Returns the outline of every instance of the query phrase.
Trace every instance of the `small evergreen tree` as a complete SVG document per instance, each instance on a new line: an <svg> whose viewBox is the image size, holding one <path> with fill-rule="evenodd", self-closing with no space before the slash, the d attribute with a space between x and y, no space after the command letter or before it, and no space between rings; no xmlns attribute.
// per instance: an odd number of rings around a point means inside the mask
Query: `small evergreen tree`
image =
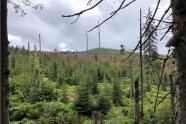
<svg viewBox="0 0 186 124"><path fill-rule="evenodd" d="M66 84L63 84L62 87L62 96L61 101L65 103L69 102L68 101L67 92L66 88Z"/></svg>
<svg viewBox="0 0 186 124"><path fill-rule="evenodd" d="M122 44L119 46L121 47L120 52L120 54L124 54L125 50L125 46Z"/></svg>
<svg viewBox="0 0 186 124"><path fill-rule="evenodd" d="M93 73L93 75L90 75L90 71L88 75L87 73L87 77L86 80L89 86L90 91L93 95L98 94L98 85L97 81L96 79L95 81L96 77Z"/></svg>
<svg viewBox="0 0 186 124"><path fill-rule="evenodd" d="M99 67L97 70L97 78L98 82L102 82L104 78L104 75L102 69Z"/></svg>
<svg viewBox="0 0 186 124"><path fill-rule="evenodd" d="M49 77L52 81L56 81L57 79L57 63L56 62L52 62L50 65L49 72Z"/></svg>
<svg viewBox="0 0 186 124"><path fill-rule="evenodd" d="M117 105L122 105L122 92L120 84L118 81L114 80L113 89L113 101L114 105L119 106Z"/></svg>
<svg viewBox="0 0 186 124"><path fill-rule="evenodd" d="M97 110L101 112L102 114L106 115L110 109L111 108L111 104L110 100L106 97L102 95L99 95L97 102Z"/></svg>
<svg viewBox="0 0 186 124"><path fill-rule="evenodd" d="M163 77L162 84L162 90L166 91L167 90L167 86L168 80L167 75L166 73Z"/></svg>
<svg viewBox="0 0 186 124"><path fill-rule="evenodd" d="M93 81L92 83L92 87L91 90L93 95L98 94L99 90L98 92L98 88L97 84L98 86L97 82Z"/></svg>
<svg viewBox="0 0 186 124"><path fill-rule="evenodd" d="M79 114L86 115L91 115L91 107L89 95L89 91L87 87L88 87L86 83L81 83L78 88L77 95L77 97L74 103L74 108Z"/></svg>

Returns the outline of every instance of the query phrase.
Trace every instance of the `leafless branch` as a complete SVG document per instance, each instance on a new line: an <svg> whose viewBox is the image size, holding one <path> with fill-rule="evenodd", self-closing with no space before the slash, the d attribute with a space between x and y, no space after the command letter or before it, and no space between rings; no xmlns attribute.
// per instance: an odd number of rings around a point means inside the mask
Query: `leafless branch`
<svg viewBox="0 0 186 124"><path fill-rule="evenodd" d="M161 76L159 77L158 75L159 79L159 83L157 89L157 93L155 101L154 110L154 114L156 111L156 107L159 94L160 86L162 82L163 75L165 67L166 62L171 54L170 53L170 48L169 48L167 56L164 60L162 68Z"/></svg>
<svg viewBox="0 0 186 124"><path fill-rule="evenodd" d="M159 26L161 22L162 19L163 21L163 19L170 9L171 8L171 4L166 11L165 11L157 25L154 29L149 35L145 41L144 41L142 45L146 44L146 43L153 34L155 32ZM139 45L141 38L138 43L134 49L130 55L129 53L129 57L128 55L125 60L123 61L125 61L132 56L132 53L133 55L138 48L139 48ZM147 30L152 22L154 17L152 17L152 18L148 25L147 26L146 30L143 32L142 37L142 39L144 35ZM158 11L155 11L154 15L155 17L155 13ZM157 8L159 6L157 3Z"/></svg>
<svg viewBox="0 0 186 124"><path fill-rule="evenodd" d="M120 10L125 8L137 0L133 0L131 1L127 4L124 6L120 8ZM111 15L117 11L114 11L109 14Z"/></svg>
<svg viewBox="0 0 186 124"><path fill-rule="evenodd" d="M87 6L91 4L92 0L89 0L87 4Z"/></svg>
<svg viewBox="0 0 186 124"><path fill-rule="evenodd" d="M79 16L85 12L86 12L94 8L100 4L100 3L104 1L102 0L100 0L100 1L96 3L96 4L89 8L81 11L77 13L70 15L62 15L62 17L68 17Z"/></svg>
<svg viewBox="0 0 186 124"><path fill-rule="evenodd" d="M163 19L170 9L171 7L171 5L170 5L167 10L166 10L158 23L154 29L148 37L143 43L142 45L146 44L146 43L148 40L153 34L157 29L159 26L161 22L162 19L163 21Z"/></svg>
<svg viewBox="0 0 186 124"><path fill-rule="evenodd" d="M103 21L88 31L89 32L95 29L96 28L97 28L104 23L113 17L122 7L125 1L125 0L122 1L122 2L116 11L112 12L112 14L107 18Z"/></svg>
<svg viewBox="0 0 186 124"><path fill-rule="evenodd" d="M171 26L169 25L170 26L165 26L162 28L157 28L157 30L164 30L169 28Z"/></svg>
<svg viewBox="0 0 186 124"><path fill-rule="evenodd" d="M144 37L144 35L148 29L152 22L156 14L159 7L160 3L161 0L158 0L154 13L151 20L149 22L146 28L141 37L142 38ZM130 53L128 57L125 57L127 58L123 61L125 61L132 56L132 54L136 53L135 52L139 47L140 42L142 39L139 39L138 43L134 49L131 54ZM155 30L152 32L151 33L147 39L146 39L145 43L141 44L143 45L147 42L150 37L151 37ZM158 24L158 26L159 26L159 25ZM156 29L157 29L157 28L156 27Z"/></svg>
<svg viewBox="0 0 186 124"><path fill-rule="evenodd" d="M162 41L164 37L168 34L168 32L172 29L173 25L169 26L169 27L162 37L161 37L160 41Z"/></svg>
<svg viewBox="0 0 186 124"><path fill-rule="evenodd" d="M78 21L78 20L80 16L81 15L78 15L75 21L70 24L73 24Z"/></svg>
<svg viewBox="0 0 186 124"><path fill-rule="evenodd" d="M164 23L171 24L175 23L171 21L172 22L162 20L162 21L158 19L153 19L154 20L159 22L160 21ZM143 16L148 19L152 19L151 17Z"/></svg>
<svg viewBox="0 0 186 124"><path fill-rule="evenodd" d="M153 108L158 106L159 104L163 102L168 95L175 91L176 88L174 88L174 89L166 94L157 104L153 106Z"/></svg>

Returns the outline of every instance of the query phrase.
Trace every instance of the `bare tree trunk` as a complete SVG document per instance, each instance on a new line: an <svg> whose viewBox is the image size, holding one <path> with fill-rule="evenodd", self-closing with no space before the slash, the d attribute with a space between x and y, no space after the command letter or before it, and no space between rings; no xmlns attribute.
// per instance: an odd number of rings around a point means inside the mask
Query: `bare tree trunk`
<svg viewBox="0 0 186 124"><path fill-rule="evenodd" d="M130 76L131 80L130 89L130 98L133 98L134 94L133 82L133 78L132 65L132 59L130 62Z"/></svg>
<svg viewBox="0 0 186 124"><path fill-rule="evenodd" d="M37 101L38 100L38 96L39 82L39 74L38 70L35 70L34 83L34 85L35 89L34 87L35 93L35 100Z"/></svg>
<svg viewBox="0 0 186 124"><path fill-rule="evenodd" d="M178 76L177 78L178 80L176 92L178 93L176 93L177 101L177 112L176 110L177 114L177 120L176 118L177 124L186 124L186 62L185 64L186 60L186 48L183 47L186 47L186 44L184 44L180 42L178 46L177 45L175 52L176 50L176 61Z"/></svg>
<svg viewBox="0 0 186 124"><path fill-rule="evenodd" d="M151 91L151 81L152 83L151 75L152 77L151 72L151 67L152 66L148 65L148 75L147 88L146 90L149 92Z"/></svg>
<svg viewBox="0 0 186 124"><path fill-rule="evenodd" d="M151 66L150 65L152 61L151 60L150 53L150 49L148 51L148 56L149 54L148 59L148 76L147 87L146 91L149 91L150 93L151 89L151 81L152 83L151 76ZM148 42L148 47L150 48L151 46L150 47L150 42ZM150 11L150 9L148 10ZM151 12L149 12L149 13L150 13Z"/></svg>
<svg viewBox="0 0 186 124"><path fill-rule="evenodd" d="M173 79L172 75L169 75L170 87L170 96L171 94L170 98L170 102L173 115L174 115L175 111L174 110L175 107L174 102L174 98L175 94L174 90ZM172 116L172 124L174 124L174 116Z"/></svg>
<svg viewBox="0 0 186 124"><path fill-rule="evenodd" d="M88 38L88 32L86 30L86 35L87 47L87 52L86 50L87 57L88 59L88 45L89 47L88 43L89 45Z"/></svg>
<svg viewBox="0 0 186 124"><path fill-rule="evenodd" d="M8 46L9 44L7 30L7 0L2 0L1 3L1 34L1 118L1 124L8 124L9 122L9 114L8 109L9 103L8 96L9 92L8 77L9 73L8 66Z"/></svg>
<svg viewBox="0 0 186 124"><path fill-rule="evenodd" d="M97 120L97 114L94 110L93 115L93 124L97 124L98 123Z"/></svg>
<svg viewBox="0 0 186 124"><path fill-rule="evenodd" d="M143 108L143 97L144 93L143 86L143 73L142 70L143 72L142 68L142 64L143 60L142 55L142 16L141 18L142 14L141 9L140 10L140 76L141 90L141 118L142 120L144 115Z"/></svg>
<svg viewBox="0 0 186 124"><path fill-rule="evenodd" d="M104 115L105 114L101 113L100 122L100 124L104 124Z"/></svg>
<svg viewBox="0 0 186 124"><path fill-rule="evenodd" d="M186 60L186 1L184 0L171 0L172 4L173 4L172 8L173 16L173 20L175 23L175 25L173 27L173 36L175 37L174 40L174 44L172 44L170 45L175 47L175 56L177 75L177 80L178 80L176 92L177 99L176 110L176 123L179 124L186 124L186 62L185 64ZM176 32L180 31L179 36L176 36Z"/></svg>
<svg viewBox="0 0 186 124"><path fill-rule="evenodd" d="M138 81L137 79L134 83L134 96L135 108L135 112L134 116L135 122L133 123L138 124L139 124L139 118L140 120L139 115L139 94L138 85Z"/></svg>

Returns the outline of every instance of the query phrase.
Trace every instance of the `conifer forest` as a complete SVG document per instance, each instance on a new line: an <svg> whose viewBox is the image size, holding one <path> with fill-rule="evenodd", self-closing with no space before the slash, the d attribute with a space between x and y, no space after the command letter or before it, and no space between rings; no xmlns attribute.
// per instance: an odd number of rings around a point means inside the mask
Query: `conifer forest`
<svg viewBox="0 0 186 124"><path fill-rule="evenodd" d="M43 52L37 51L29 51L24 48L16 48L10 47L9 64L10 73L9 80L9 87L10 93L9 98L10 102L9 104L10 120L12 124L22 123L55 124L90 124L94 123L119 124L130 124L134 123L135 103L135 98L140 99L141 94L140 91L140 87L134 87L132 82L136 82L140 83L140 79L139 74L140 70L139 65L139 55L135 54L136 57L124 62L120 61L130 53L126 52L121 55L119 50L105 49L101 48L102 53L110 53L98 55L99 49L90 50L88 55L84 53ZM175 77L174 79L175 70L171 68L173 60L169 59L163 74L161 76L159 72L163 64L163 60L155 60L151 62L153 71L149 75L149 65L148 63L144 65L143 77L144 85L144 98L143 107L144 115L142 123L157 123L161 124L173 122L173 111L172 98L174 104L174 96L171 96L171 87L174 87ZM138 89L138 95L137 97L134 91ZM157 88L159 88L158 95L157 92ZM157 98L157 104L154 103ZM156 112L154 112L154 108L156 108Z"/></svg>

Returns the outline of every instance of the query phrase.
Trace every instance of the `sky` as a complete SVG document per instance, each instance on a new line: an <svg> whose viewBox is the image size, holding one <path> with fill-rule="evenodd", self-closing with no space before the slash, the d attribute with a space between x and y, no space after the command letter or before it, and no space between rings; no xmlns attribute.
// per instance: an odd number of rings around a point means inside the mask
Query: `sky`
<svg viewBox="0 0 186 124"><path fill-rule="evenodd" d="M55 48L59 51L82 51L86 50L86 30L89 30L98 24L98 19L100 22L109 17L110 13L118 7L122 0L106 0L99 6L88 12L83 13L75 24L71 24L77 17L67 18L63 18L61 14L66 15L73 14L94 5L99 0L92 0L91 5L87 6L88 0L43 0L37 1L35 0L37 4L38 2L44 5L44 8L41 10L36 10L30 7L25 7L23 8L26 13L27 14L22 17L20 12L15 14L15 10L9 2L8 7L8 37L10 42L10 46L16 46L23 47L27 48L28 41L32 50L34 45L39 46L39 34L41 35L42 51L54 51ZM144 16L148 13L149 6L153 12L155 7L158 0L137 0L128 7L120 11L111 19L102 25L101 25L100 29L101 47L106 48L120 49L120 45L123 44L127 50L132 50L136 45L139 39L139 11L141 7L143 16L142 20L144 23L145 19ZM88 32L89 49L96 48L99 46L98 40L98 29ZM158 49L159 53L163 54L167 53L167 48L165 48L165 44L169 39L171 34L168 34L163 41L157 40L158 44ZM169 1L165 0L161 0L160 6L157 14L155 18L160 18L163 13L169 5ZM160 38L163 35L162 31L158 33ZM131 0L126 0L125 4L127 4ZM20 3L20 0L13 0L16 2Z"/></svg>

